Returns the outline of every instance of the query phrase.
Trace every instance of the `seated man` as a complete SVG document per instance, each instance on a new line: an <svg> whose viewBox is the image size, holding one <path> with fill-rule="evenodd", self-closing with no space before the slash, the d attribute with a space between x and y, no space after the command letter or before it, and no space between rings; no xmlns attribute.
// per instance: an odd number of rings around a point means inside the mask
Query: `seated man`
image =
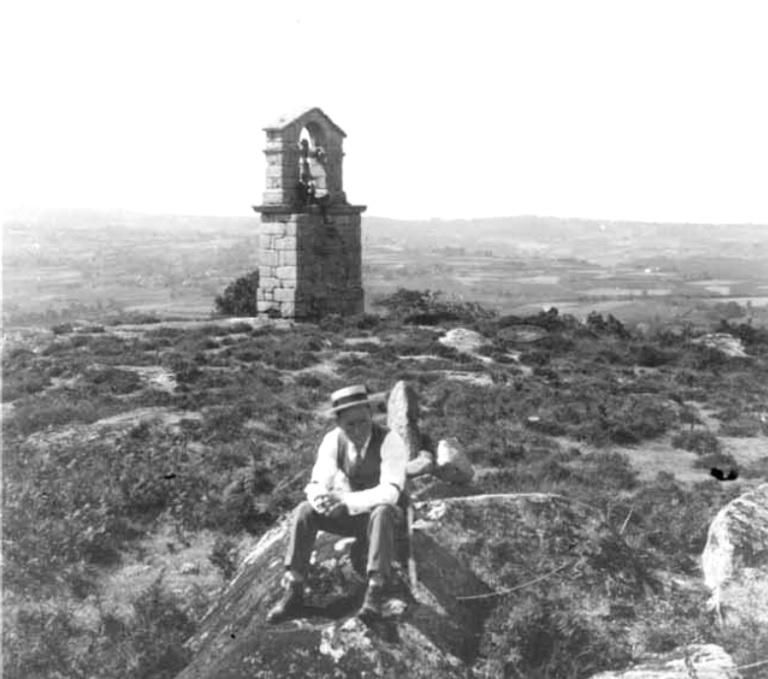
<svg viewBox="0 0 768 679"><path fill-rule="evenodd" d="M318 530L356 537L359 545L367 546L366 572L368 584L364 601L358 615L365 621L381 616L384 586L389 577L395 546L395 530L404 513L398 505L405 483L408 454L405 444L399 435L373 422L368 392L364 385L354 385L332 393L331 412L335 414L337 427L325 435L319 449L310 482L306 488L307 499L295 510L285 562L286 573L283 579L284 595L268 614L268 622L277 622L289 618L302 607L303 582Z"/></svg>

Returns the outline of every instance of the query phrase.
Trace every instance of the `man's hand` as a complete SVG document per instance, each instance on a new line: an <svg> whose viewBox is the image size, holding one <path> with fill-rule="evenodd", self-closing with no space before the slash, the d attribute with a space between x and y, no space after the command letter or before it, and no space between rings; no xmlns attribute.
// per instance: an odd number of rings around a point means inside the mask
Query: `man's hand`
<svg viewBox="0 0 768 679"><path fill-rule="evenodd" d="M326 516L333 517L340 515L346 510L346 506L343 502L340 496L336 493L331 492L317 496L312 502L313 508L319 513Z"/></svg>

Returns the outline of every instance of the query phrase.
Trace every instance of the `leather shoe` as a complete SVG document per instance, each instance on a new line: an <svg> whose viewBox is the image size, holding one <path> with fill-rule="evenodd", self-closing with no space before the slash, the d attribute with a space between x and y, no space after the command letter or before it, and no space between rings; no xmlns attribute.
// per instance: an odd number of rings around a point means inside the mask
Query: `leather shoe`
<svg viewBox="0 0 768 679"><path fill-rule="evenodd" d="M266 618L267 622L274 624L293 617L302 607L303 603L303 584L294 582L287 586L281 598L269 611Z"/></svg>
<svg viewBox="0 0 768 679"><path fill-rule="evenodd" d="M377 584L369 584L361 607L357 615L362 621L367 623L381 618L384 601L384 586Z"/></svg>

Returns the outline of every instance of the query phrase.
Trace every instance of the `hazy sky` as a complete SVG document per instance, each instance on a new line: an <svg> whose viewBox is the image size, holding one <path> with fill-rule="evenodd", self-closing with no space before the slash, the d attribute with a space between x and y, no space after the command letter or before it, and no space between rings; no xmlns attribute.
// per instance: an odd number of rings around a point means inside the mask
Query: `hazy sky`
<svg viewBox="0 0 768 679"><path fill-rule="evenodd" d="M7 207L107 207L196 214L249 215L264 187L263 126L284 112L318 105L346 131L345 188L351 202L369 205L368 214L397 217L459 217L527 214L652 220L768 223L768 3L733 0L574 0L399 2L169 0L3 0L0 19L3 96L2 195Z"/></svg>

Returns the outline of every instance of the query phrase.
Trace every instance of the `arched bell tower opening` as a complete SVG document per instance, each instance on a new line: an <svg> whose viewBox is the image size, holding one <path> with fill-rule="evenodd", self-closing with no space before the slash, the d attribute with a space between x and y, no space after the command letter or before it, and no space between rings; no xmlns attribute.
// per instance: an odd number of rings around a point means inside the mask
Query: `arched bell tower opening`
<svg viewBox="0 0 768 679"><path fill-rule="evenodd" d="M325 141L322 129L316 124L310 123L301 130L299 139L300 157L299 177L301 198L309 204L313 204L313 200L322 201L328 194Z"/></svg>
<svg viewBox="0 0 768 679"><path fill-rule="evenodd" d="M262 205L253 207L261 216L258 306L259 312L288 318L315 319L334 313L349 315L363 312L361 249L361 215L366 206L349 205L343 190L342 171L344 133L320 108L312 108L294 117L285 117L265 128L267 138L265 153L267 162L266 183Z"/></svg>

